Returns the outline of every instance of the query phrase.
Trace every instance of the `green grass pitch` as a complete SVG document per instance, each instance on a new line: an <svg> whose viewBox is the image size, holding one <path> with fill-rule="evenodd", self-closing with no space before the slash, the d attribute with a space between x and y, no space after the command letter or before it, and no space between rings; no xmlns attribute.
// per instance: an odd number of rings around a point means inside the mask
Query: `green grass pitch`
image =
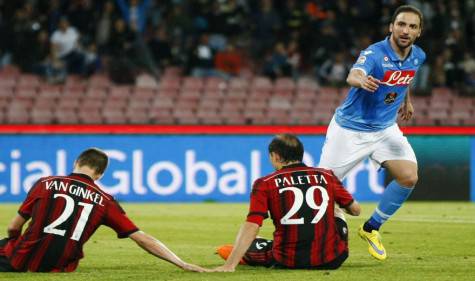
<svg viewBox="0 0 475 281"><path fill-rule="evenodd" d="M38 281L66 280L70 281L81 280L128 280L253 280L257 281L304 280L475 280L475 204L462 202L444 202L428 203L408 202L382 229L383 241L390 256L382 263L369 256L366 244L356 235L356 229L372 212L375 204L363 204L364 211L360 217L349 218L350 234L350 257L338 271L285 270L274 270L245 266L239 266L235 273L193 273L185 272L148 254L138 247L129 239L118 240L114 232L106 227L101 227L85 246L85 257L81 262L76 272L67 274L9 273L0 273L0 280ZM210 203L188 204L160 204L123 204L124 209L142 230L153 235L162 241L185 260L207 267L215 267L223 262L213 253L217 245L233 242L238 229L246 214L248 204L226 204ZM17 210L17 204L0 204L0 233L6 233L6 226ZM268 219L259 233L265 237L271 237L273 225Z"/></svg>

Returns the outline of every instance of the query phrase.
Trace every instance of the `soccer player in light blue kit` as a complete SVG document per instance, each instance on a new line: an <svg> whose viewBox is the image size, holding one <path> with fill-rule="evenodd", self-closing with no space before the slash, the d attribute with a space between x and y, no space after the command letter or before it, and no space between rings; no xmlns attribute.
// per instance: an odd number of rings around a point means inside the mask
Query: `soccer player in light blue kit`
<svg viewBox="0 0 475 281"><path fill-rule="evenodd" d="M335 115L329 126L319 165L320 167L332 169L336 176L343 179L352 168L368 157L375 163L387 169L394 179L386 188L374 213L360 228L358 232L361 238L368 242L368 249L371 255L380 260L385 260L387 256L378 231L382 224L392 216L409 196L417 182L417 161L413 150L395 122L399 111L403 120L409 120L414 112L409 93L409 86L417 70L425 60L425 52L412 43L421 35L423 20L422 13L414 6L404 5L396 10L389 25L390 35L384 40L371 45L362 52L350 71L347 81L351 88L343 104L337 108Z"/></svg>

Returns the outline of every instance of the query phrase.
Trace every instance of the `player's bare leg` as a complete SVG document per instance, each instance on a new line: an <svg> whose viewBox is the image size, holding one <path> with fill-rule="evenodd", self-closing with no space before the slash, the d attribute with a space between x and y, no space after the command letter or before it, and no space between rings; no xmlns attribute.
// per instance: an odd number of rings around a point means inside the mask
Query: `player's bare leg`
<svg viewBox="0 0 475 281"><path fill-rule="evenodd" d="M361 226L358 232L361 238L369 243L368 250L372 256L380 260L384 260L387 256L386 251L381 241L379 230L382 224L392 216L401 206L411 194L418 179L417 172L417 163L405 160L391 160L383 163L383 166L387 169L394 179L386 188L378 205L375 211L369 220L365 224Z"/></svg>
<svg viewBox="0 0 475 281"><path fill-rule="evenodd" d="M418 169L417 164L411 161L405 160L390 160L383 163L383 165L390 173L397 182L399 184L402 186L414 188L417 183L418 179L418 175L417 171Z"/></svg>

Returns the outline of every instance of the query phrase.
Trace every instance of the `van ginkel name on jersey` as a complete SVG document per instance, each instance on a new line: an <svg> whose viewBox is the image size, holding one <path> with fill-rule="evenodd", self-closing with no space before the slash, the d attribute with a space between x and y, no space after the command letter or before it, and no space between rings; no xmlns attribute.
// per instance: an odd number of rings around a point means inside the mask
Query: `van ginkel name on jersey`
<svg viewBox="0 0 475 281"><path fill-rule="evenodd" d="M56 191L61 191L66 192L72 195L78 196L100 205L103 206L103 198L100 194L83 187L67 182L57 181L56 179L51 181L45 181L45 186L46 190L53 189Z"/></svg>

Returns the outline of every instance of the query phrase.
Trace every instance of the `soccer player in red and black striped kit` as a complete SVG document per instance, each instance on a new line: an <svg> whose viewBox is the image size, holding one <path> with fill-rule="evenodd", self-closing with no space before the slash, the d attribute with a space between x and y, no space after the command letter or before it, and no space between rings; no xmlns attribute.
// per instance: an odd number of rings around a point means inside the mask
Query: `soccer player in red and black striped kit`
<svg viewBox="0 0 475 281"><path fill-rule="evenodd" d="M108 156L102 151L95 148L84 150L76 160L73 173L67 176L54 176L42 178L32 187L17 214L8 227L8 237L0 241L0 272L14 271L51 272L70 272L76 269L80 260L83 256L83 246L94 233L101 224L111 227L118 234L118 238L130 238L146 251L185 270L194 271L207 271L198 266L184 262L163 244L153 237L141 231L137 227L127 216L123 210L113 197L101 190L94 182L103 176L108 163ZM30 219L32 220L22 235L22 227Z"/></svg>
<svg viewBox="0 0 475 281"><path fill-rule="evenodd" d="M269 145L269 154L271 163L277 171L267 176L257 179L254 183L251 194L250 209L246 221L241 228L238 234L234 245L225 245L218 248L217 253L226 260L225 264L214 271L232 272L239 263L243 264L282 268L327 269L335 269L341 266L348 256L347 226L343 216L335 214L335 203L352 215L360 215L360 206L344 188L336 176L329 170L318 168L309 167L302 163L304 151L303 145L297 137L289 134L282 134L275 137ZM275 227L273 241L256 237L264 219L268 217L269 212Z"/></svg>

